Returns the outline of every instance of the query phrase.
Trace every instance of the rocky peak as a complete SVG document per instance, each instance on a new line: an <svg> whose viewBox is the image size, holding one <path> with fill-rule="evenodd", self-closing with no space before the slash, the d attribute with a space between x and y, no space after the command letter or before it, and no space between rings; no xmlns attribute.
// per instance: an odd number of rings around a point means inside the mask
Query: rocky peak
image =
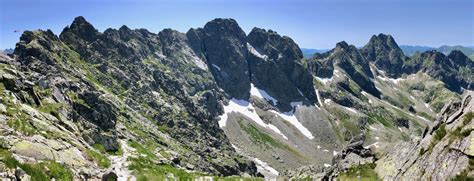
<svg viewBox="0 0 474 181"><path fill-rule="evenodd" d="M236 38L240 41L245 41L245 36L246 38L245 32L243 31L235 20L230 18L226 19L221 18L217 18L209 22L204 26L204 30L208 33L220 36L231 36Z"/></svg>
<svg viewBox="0 0 474 181"><path fill-rule="evenodd" d="M54 59L49 52L55 52L60 49L56 43L59 42L59 38L50 30L42 31L44 30L37 30L33 31L25 31L20 38L20 42L17 43L15 48L14 55L18 56L22 65L27 65L35 62L39 60L43 63L51 65L54 65L57 60ZM43 69L44 70L39 69L39 71L48 71ZM54 70L49 70L50 71Z"/></svg>
<svg viewBox="0 0 474 181"><path fill-rule="evenodd" d="M372 36L368 44L368 45L372 45L371 44L376 46L379 45L389 48L394 49L401 50L397 44L394 39L391 35L387 35L380 33L382 34L376 35L378 36L374 35Z"/></svg>
<svg viewBox="0 0 474 181"><path fill-rule="evenodd" d="M472 66L474 64L472 60L469 59L462 51L458 50L452 50L448 56L449 59L454 60L453 64L454 63L459 66L463 66L470 65Z"/></svg>
<svg viewBox="0 0 474 181"><path fill-rule="evenodd" d="M378 36L374 35L370 40L361 50L362 54L366 57L368 61L374 62L377 67L378 68L385 71L389 77L399 77L403 72L403 65L406 58L401 50L391 35L379 34Z"/></svg>
<svg viewBox="0 0 474 181"><path fill-rule="evenodd" d="M202 44L202 52L204 52L208 64L218 85L231 97L242 99L249 99L250 83L250 73L248 67L246 55L247 55L246 42L246 36L244 31L240 28L235 20L231 19L224 19L218 18L207 23L202 30L202 34L200 33L194 35L203 36L199 38L195 37L190 39L194 49L197 49L198 45Z"/></svg>
<svg viewBox="0 0 474 181"><path fill-rule="evenodd" d="M290 38L286 36L281 36L275 31L271 30L267 30L255 27L252 30L247 37L248 42L255 48L259 50L265 51L269 57L278 61L291 61L298 60L303 58L302 53L298 45Z"/></svg>
<svg viewBox="0 0 474 181"><path fill-rule="evenodd" d="M118 31L119 34L121 38L125 40L129 40L131 35L132 35L132 31L131 29L124 25L120 27Z"/></svg>
<svg viewBox="0 0 474 181"><path fill-rule="evenodd" d="M303 58L301 50L295 42L290 38L285 36L281 36L275 31L258 28L254 28L247 37L249 52L249 62L252 75L252 81L263 88L277 96L281 102L286 102L283 100L292 101L311 100L313 103L316 99L311 73L299 63L299 60ZM284 89L279 85L288 85Z"/></svg>
<svg viewBox="0 0 474 181"><path fill-rule="evenodd" d="M334 75L334 71L335 67L339 67L341 69L345 71L350 78L350 80L354 81L362 90L375 96L375 97L379 97L381 93L376 89L374 84L370 79L374 77L370 69L369 62L361 53L355 46L351 45L344 41L337 43L335 48L328 52L323 54L319 54L314 57L314 60L310 60L308 64L309 69L311 69L316 76L321 77L330 77ZM356 91L349 89L349 82L344 81L338 82L338 86L339 85L357 97L361 97L362 95Z"/></svg>
<svg viewBox="0 0 474 181"><path fill-rule="evenodd" d="M82 38L87 41L92 41L96 39L99 33L98 30L93 27L93 25L88 22L87 22L85 18L81 16L79 16L75 18L72 24L68 27L64 28L63 32L61 34L68 32L72 32L72 33L77 35L77 36Z"/></svg>
<svg viewBox="0 0 474 181"><path fill-rule="evenodd" d="M336 45L336 49L344 49L349 47L350 46L346 43L348 42L342 41L340 43L339 41Z"/></svg>

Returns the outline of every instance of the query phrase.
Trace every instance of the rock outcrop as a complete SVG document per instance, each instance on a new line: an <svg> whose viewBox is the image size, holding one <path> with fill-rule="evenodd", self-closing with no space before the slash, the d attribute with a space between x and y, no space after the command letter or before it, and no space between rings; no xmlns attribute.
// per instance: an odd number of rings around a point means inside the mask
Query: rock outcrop
<svg viewBox="0 0 474 181"><path fill-rule="evenodd" d="M464 179L474 177L474 157L473 151L474 141L474 98L473 100L474 93L470 92L460 103L455 103L446 106L440 114L440 116L432 127L426 131L422 138L412 142L403 142L394 147L398 149L393 149L382 156L375 163L378 165L374 168L380 178L385 180L402 179L402 180L423 179L446 180L452 178Z"/></svg>

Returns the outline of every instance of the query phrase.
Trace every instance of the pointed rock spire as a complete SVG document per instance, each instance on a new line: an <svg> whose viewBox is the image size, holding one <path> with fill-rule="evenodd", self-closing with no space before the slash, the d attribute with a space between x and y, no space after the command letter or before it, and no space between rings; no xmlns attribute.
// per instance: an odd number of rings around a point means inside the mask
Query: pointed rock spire
<svg viewBox="0 0 474 181"><path fill-rule="evenodd" d="M87 41L92 41L96 39L99 34L98 30L93 27L93 25L88 22L84 17L80 16L79 16L74 19L74 20L72 24L64 29L60 36L61 37L65 34L70 33L74 34L78 37L83 39Z"/></svg>
<svg viewBox="0 0 474 181"><path fill-rule="evenodd" d="M386 72L388 77L399 77L403 72L403 65L407 57L403 53L403 52L395 41L391 35L380 34L378 35L373 35L370 40L361 50L362 55L370 62L374 62L377 68L382 70Z"/></svg>

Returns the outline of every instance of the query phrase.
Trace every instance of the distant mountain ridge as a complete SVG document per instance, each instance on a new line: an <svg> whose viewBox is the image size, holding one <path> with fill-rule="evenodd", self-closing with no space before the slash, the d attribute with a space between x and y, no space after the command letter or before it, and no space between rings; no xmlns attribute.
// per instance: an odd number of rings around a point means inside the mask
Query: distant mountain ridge
<svg viewBox="0 0 474 181"><path fill-rule="evenodd" d="M405 55L410 56L414 55L417 52L421 53L426 51L435 50L439 52L443 53L447 55L453 51L454 50L458 50L462 52L467 56L474 60L474 48L471 46L464 46L458 45L452 46L444 45L437 48L433 47L426 46L406 45L400 45L400 47Z"/></svg>
<svg viewBox="0 0 474 181"><path fill-rule="evenodd" d="M13 53L14 49L10 48L2 50L1 51L6 54L10 54Z"/></svg>
<svg viewBox="0 0 474 181"><path fill-rule="evenodd" d="M425 46L409 45L400 45L400 47L405 55L410 56L414 55L417 52L423 52L431 50L435 50L436 49L435 47Z"/></svg>
<svg viewBox="0 0 474 181"><path fill-rule="evenodd" d="M417 52L422 53L426 51L435 50L445 54L446 55L448 55L451 51L455 50L459 50L462 52L472 60L474 60L474 46L466 46L456 45L454 46L444 45L437 48L435 47L426 46L410 45L399 45L400 49L402 50L404 55L408 56L412 56L413 55ZM303 56L306 58L310 58L316 53L323 53L328 51L331 49L319 49L305 48L301 48L302 53L303 51Z"/></svg>
<svg viewBox="0 0 474 181"><path fill-rule="evenodd" d="M301 48L301 50L303 54L304 58L310 58L316 53L324 53L330 50L331 49L319 49L305 48Z"/></svg>

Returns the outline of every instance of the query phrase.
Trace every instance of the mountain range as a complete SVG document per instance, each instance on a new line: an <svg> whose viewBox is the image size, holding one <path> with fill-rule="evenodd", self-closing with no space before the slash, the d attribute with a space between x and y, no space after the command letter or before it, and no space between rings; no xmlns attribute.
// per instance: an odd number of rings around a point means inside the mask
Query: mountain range
<svg viewBox="0 0 474 181"><path fill-rule="evenodd" d="M428 46L401 45L398 47L400 47L405 55L410 56L411 56L418 52L421 53L426 51L435 50L439 52L441 52L447 55L452 51L454 50L458 50L462 52L472 60L474 61L474 47L456 45L458 46L452 46L444 45L437 48ZM303 56L306 58L312 58L312 56L316 53L323 53L329 51L329 49L317 49L305 48L301 48L302 53L303 51Z"/></svg>
<svg viewBox="0 0 474 181"><path fill-rule="evenodd" d="M50 30L24 31L12 54L0 56L1 93L0 110L0 178L25 180L120 179L140 180L239 179L291 179L354 179L361 178L394 180L427 178L440 179L473 177L473 170L472 97L474 86L474 63L462 51L454 50L446 54L432 49L407 57L391 35L381 34L372 36L365 46L358 48L343 41L336 44L333 49L306 58L298 45L290 37L279 35L276 31L256 28L246 35L235 20L218 18L210 21L200 28L191 28L185 34L168 28L156 33L144 29L131 29L125 26L100 32L83 17L78 17L57 36Z"/></svg>

